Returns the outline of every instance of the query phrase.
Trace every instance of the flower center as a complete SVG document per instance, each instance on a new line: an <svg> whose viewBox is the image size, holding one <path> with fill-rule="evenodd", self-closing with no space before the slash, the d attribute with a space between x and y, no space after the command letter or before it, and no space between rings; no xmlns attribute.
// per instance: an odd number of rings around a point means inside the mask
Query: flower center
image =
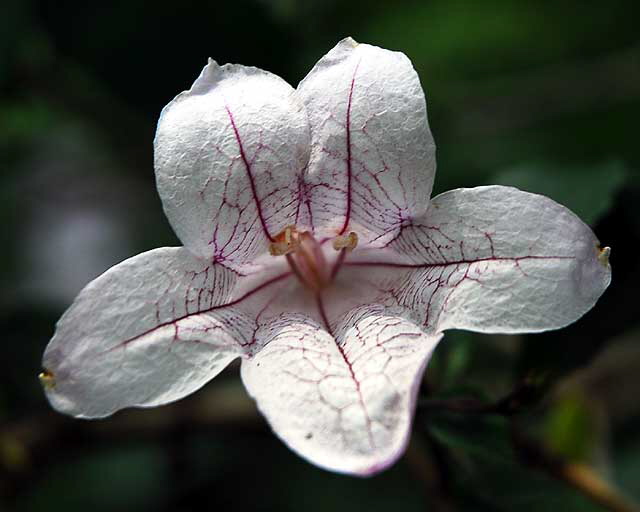
<svg viewBox="0 0 640 512"><path fill-rule="evenodd" d="M309 231L299 232L294 225L284 229L269 246L269 253L274 256L285 255L294 275L307 287L318 292L331 283L343 261L346 253L354 249L359 241L356 233L351 232L347 235L340 235L333 239L332 245L335 250L339 252L332 265L328 265L322 246Z"/></svg>

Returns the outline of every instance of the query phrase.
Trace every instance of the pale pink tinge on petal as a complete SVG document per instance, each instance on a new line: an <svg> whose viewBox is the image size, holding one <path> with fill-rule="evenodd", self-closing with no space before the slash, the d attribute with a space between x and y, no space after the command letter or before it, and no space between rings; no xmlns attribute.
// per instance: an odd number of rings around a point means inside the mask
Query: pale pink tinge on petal
<svg viewBox="0 0 640 512"><path fill-rule="evenodd" d="M391 465L405 451L423 372L444 329L461 328L483 332L533 332L562 327L574 321L593 306L610 282L609 252L574 214L549 199L506 187L483 187L450 191L429 201L435 170L435 147L427 122L425 98L415 70L405 55L345 39L320 60L295 91L278 77L255 68L209 62L190 90L178 95L162 112L155 140L156 177L165 212L186 248L161 248L126 260L87 285L60 320L44 356L42 382L54 408L77 417L102 417L128 406L148 407L174 401L200 388L234 359L242 358L242 379L276 434L298 454L322 468L362 476L374 474ZM295 233L296 248L285 234Z"/></svg>

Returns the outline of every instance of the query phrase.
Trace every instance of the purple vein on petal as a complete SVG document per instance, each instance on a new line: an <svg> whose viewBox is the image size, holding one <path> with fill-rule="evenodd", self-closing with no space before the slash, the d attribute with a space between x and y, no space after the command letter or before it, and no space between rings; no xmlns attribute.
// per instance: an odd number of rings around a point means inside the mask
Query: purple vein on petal
<svg viewBox="0 0 640 512"><path fill-rule="evenodd" d="M375 447L371 425L372 422L368 412L362 392L361 383L354 370L352 361L349 358L343 346L336 338L334 333L330 325L326 312L323 299L319 292L316 296L316 301L319 313L327 332L333 337L337 349L349 372L349 374L355 386L359 404L366 419L368 438L371 447Z"/></svg>
<svg viewBox="0 0 640 512"><path fill-rule="evenodd" d="M227 113L239 147L240 155L244 165L247 175L259 218L264 232L269 241L273 243L274 239L269 232L263 212L260 200L258 196L255 181L251 169L251 165L247 159L239 132L237 128L233 114L227 105L224 106Z"/></svg>
<svg viewBox="0 0 640 512"><path fill-rule="evenodd" d="M102 353L107 353L119 348L124 347L137 340L157 330L167 326L175 325L184 319L203 314L228 307L234 306L272 285L293 275L291 272L286 272L270 279L264 282L252 289L248 291L238 298L226 303L213 306L209 308L180 316L169 321L161 323L137 335L127 339L106 350Z"/></svg>
<svg viewBox="0 0 640 512"><path fill-rule="evenodd" d="M350 86L346 114L346 142L347 156L346 160L347 170L347 181L346 204L346 209L344 222L339 234L341 235L346 232L350 220L352 196L352 154L351 131L351 112L354 88L356 75L360 64L359 60L355 67Z"/></svg>
<svg viewBox="0 0 640 512"><path fill-rule="evenodd" d="M529 255L531 256L509 257L491 257L472 259L464 259L441 262L417 263L406 263L375 261L368 262L362 261L347 261L342 264L345 266L374 267L403 268L434 268L445 267L455 265L460 265L487 262L513 262L517 263L524 260L570 260L576 258L572 256L541 256Z"/></svg>

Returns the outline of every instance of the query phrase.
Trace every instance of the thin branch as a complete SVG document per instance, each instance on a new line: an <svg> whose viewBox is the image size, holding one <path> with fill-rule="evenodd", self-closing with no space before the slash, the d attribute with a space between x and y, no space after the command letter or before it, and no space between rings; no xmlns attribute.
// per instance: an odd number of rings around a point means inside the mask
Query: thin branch
<svg viewBox="0 0 640 512"><path fill-rule="evenodd" d="M429 410L442 410L465 414L494 414L503 416L511 419L511 437L514 450L524 464L542 471L560 480L611 512L640 512L640 507L623 497L616 488L606 481L589 466L585 464L565 460L551 453L541 444L527 437L517 426L514 416L523 411L529 406L539 400L546 383L546 376L529 376L517 385L512 391L494 403L487 403L474 398L460 398L444 400L432 399L419 401L418 408Z"/></svg>
<svg viewBox="0 0 640 512"><path fill-rule="evenodd" d="M423 399L419 401L418 408L424 410L447 410L452 412L482 414L495 414L510 417L526 410L539 401L546 386L547 379L545 375L531 373L518 383L514 389L496 402L490 403L471 397L467 397L448 399Z"/></svg>
<svg viewBox="0 0 640 512"><path fill-rule="evenodd" d="M552 454L540 444L527 437L512 422L512 443L521 461L531 467L539 469L556 478L582 493L588 498L611 512L640 512L640 507L621 496L618 490L598 474L589 466L583 463L571 462Z"/></svg>

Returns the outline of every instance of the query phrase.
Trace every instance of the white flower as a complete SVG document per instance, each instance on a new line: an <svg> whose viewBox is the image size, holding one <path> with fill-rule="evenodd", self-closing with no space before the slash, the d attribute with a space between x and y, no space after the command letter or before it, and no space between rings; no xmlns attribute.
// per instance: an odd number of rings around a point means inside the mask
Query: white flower
<svg viewBox="0 0 640 512"><path fill-rule="evenodd" d="M390 466L405 450L422 373L444 329L456 328L495 333L535 332L558 328L573 322L592 307L611 280L607 249L601 250L591 230L571 212L547 198L506 187L494 186L453 190L429 200L435 169L435 146L428 127L425 100L416 72L405 55L345 39L320 60L295 91L279 77L255 68L209 62L190 90L177 96L162 112L155 141L155 163L158 189L169 220L185 247L155 249L122 262L89 284L62 317L44 356L42 377L50 403L61 412L84 418L104 417L121 408L154 406L174 401L197 390L236 358L242 358L242 381L277 435L292 449L316 465L339 472L368 475Z"/></svg>

